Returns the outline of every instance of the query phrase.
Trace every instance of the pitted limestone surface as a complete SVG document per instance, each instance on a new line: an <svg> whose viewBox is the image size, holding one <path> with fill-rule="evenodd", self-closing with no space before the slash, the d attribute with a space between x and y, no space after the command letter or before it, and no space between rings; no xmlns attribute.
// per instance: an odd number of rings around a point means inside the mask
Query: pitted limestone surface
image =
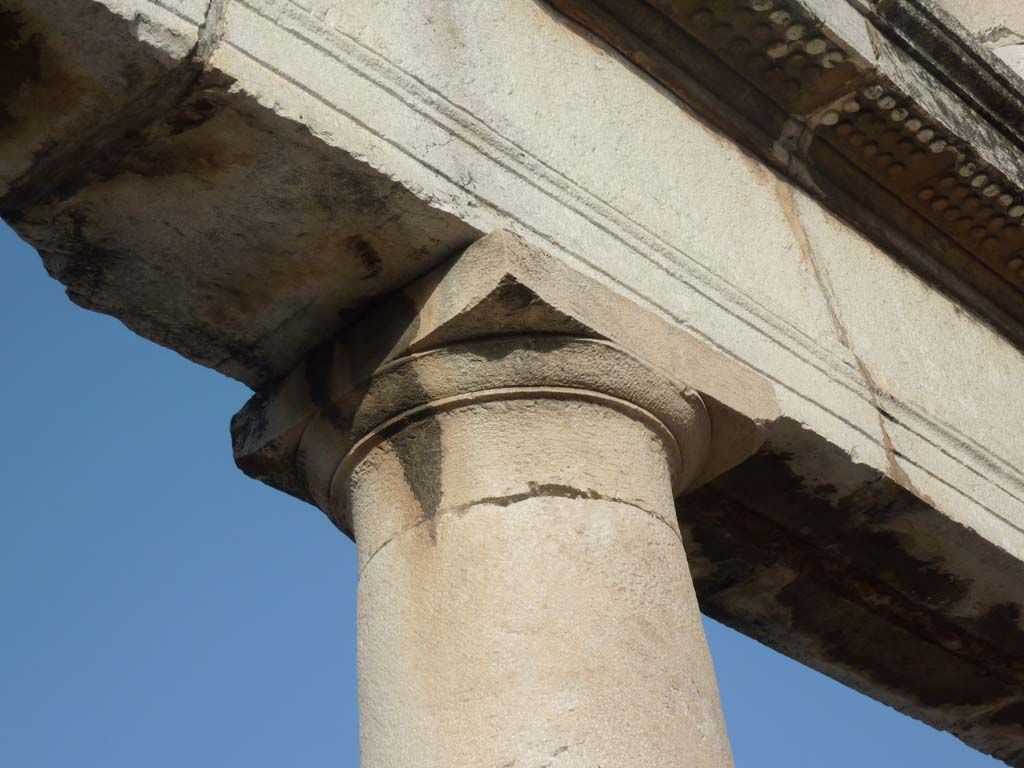
<svg viewBox="0 0 1024 768"><path fill-rule="evenodd" d="M940 514L887 477L863 466L846 469L840 484L832 470L843 458L800 426L782 420L760 452L743 465L690 496L679 506L680 522L703 611L865 693L887 691L886 702L907 714L969 738L1012 766L1024 760L1021 707L1024 684L1024 631L1019 608L1024 572L1021 562Z"/></svg>
<svg viewBox="0 0 1024 768"><path fill-rule="evenodd" d="M935 0L936 5L948 12L989 47L997 50L1009 45L1018 45L1024 43L1024 8L1020 4L1003 0Z"/></svg>
<svg viewBox="0 0 1024 768"><path fill-rule="evenodd" d="M1018 3L1001 0L935 0L936 4L949 13L975 35L981 43L988 47L1014 71L1024 78L1024 8Z"/></svg>
<svg viewBox="0 0 1024 768"><path fill-rule="evenodd" d="M641 509L678 533L674 511L666 511L660 500L667 482L671 496L671 479L680 451L667 431L607 404L585 400L583 394L562 399L525 397L468 405L447 412L431 413L376 442L349 471L336 477L334 496L339 507L357 499L359 506L352 509L358 553L363 567L384 545L406 530L427 523L445 514L461 514L479 502L497 506L531 495L612 501ZM657 458L632 464L613 461L620 452ZM415 504L395 504L391 499L409 499L411 493Z"/></svg>
<svg viewBox="0 0 1024 768"><path fill-rule="evenodd" d="M409 426L375 446L354 471L349 484L360 562L359 637L363 759L365 766L544 765L586 768L597 765L732 767L713 674L672 506L670 458L661 435L620 411L589 402L527 399L464 407Z"/></svg>
<svg viewBox="0 0 1024 768"><path fill-rule="evenodd" d="M1020 300L1024 287L1024 137L1019 128L1024 111L1024 83L979 47L948 30L928 1L861 3L832 0L781 2L738 0L647 0L629 5L588 0L551 0L552 4L625 55L715 125L844 218L853 221L900 260L997 326L1019 344L1024 344L1024 314Z"/></svg>

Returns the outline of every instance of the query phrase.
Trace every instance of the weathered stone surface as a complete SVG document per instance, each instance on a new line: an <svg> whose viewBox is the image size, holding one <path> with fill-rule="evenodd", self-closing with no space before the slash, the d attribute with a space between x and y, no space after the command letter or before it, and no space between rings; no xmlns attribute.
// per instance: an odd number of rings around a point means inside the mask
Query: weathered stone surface
<svg viewBox="0 0 1024 768"><path fill-rule="evenodd" d="M662 766L668 763L724 768L732 765L714 677L672 499L750 456L762 439L761 423L776 416L771 388L753 373L506 232L497 232L369 312L330 347L316 351L275 389L259 394L232 423L239 465L259 478L314 501L356 541L360 566L359 639L362 764L369 767L533 764ZM659 358L660 371L644 361Z"/></svg>
<svg viewBox="0 0 1024 768"><path fill-rule="evenodd" d="M189 78L183 63L196 45L204 11L186 3L181 14L171 14L151 2L117 3L110 7L94 2L71 3L53 0L23 3L6 0L0 3L0 145L0 199L33 197L43 185L56 185L77 172L80 153L101 151L109 136L104 129L116 123L118 131L131 131L136 120L149 119L153 111L159 112Z"/></svg>
<svg viewBox="0 0 1024 768"><path fill-rule="evenodd" d="M1011 68L1019 74L1024 75L1024 9L1020 4L998 0L935 0L935 4L952 15Z"/></svg>
<svg viewBox="0 0 1024 768"><path fill-rule="evenodd" d="M382 303L311 356L274 387L257 394L231 422L236 462L249 475L320 506L344 531L352 531L348 514L338 515L331 488L340 461L370 425L391 421L416 404L523 385L522 378L553 388L584 388L629 401L649 412L701 457L699 463L685 459L671 482L677 494L707 482L748 457L763 441L763 426L778 416L774 393L766 381L679 329L507 232L499 231L480 240L458 257ZM701 412L708 411L709 425L694 429L687 409L680 413L675 402L685 397L646 386L659 369L702 400ZM504 341L492 350L485 340L513 336L523 339L519 356L502 352ZM478 339L483 343L463 348L458 343Z"/></svg>
<svg viewBox="0 0 1024 768"><path fill-rule="evenodd" d="M1024 165L1022 158L1024 107L1020 80L984 50L957 34L959 26L925 0L870 5L832 0L800 0L794 3L647 0L627 6L601 0L552 0L551 4L626 55L703 116L841 216L853 222L904 263L992 323L1020 345L1024 343Z"/></svg>
<svg viewBox="0 0 1024 768"><path fill-rule="evenodd" d="M210 49L195 42L181 60L149 45L154 35L147 2L126 19L90 0L20 4L8 0L1 6L23 45L39 45L39 79L30 73L19 80L11 110L29 113L3 147L15 157L0 166L0 183L10 187L0 198L0 213L39 250L50 273L66 285L71 299L86 307L117 316L130 328L199 362L256 386L278 377L367 300L395 289L475 239L473 229L424 205L409 191L346 154L332 151L305 127L274 115L234 88L231 78L203 67ZM71 109L53 93L83 93L81 109ZM40 144L52 147L23 172L15 159L25 165ZM207 47L216 39L216 23L203 37ZM53 104L60 120L34 106ZM130 74L139 82L133 89L121 86ZM97 55L97 45L112 49L113 57ZM35 27L45 23L60 27L54 32ZM60 57L89 64L60 64Z"/></svg>
<svg viewBox="0 0 1024 768"><path fill-rule="evenodd" d="M796 657L1019 766L1020 709L1004 691L1019 681L1007 659L1023 623L1012 607L1024 602L1019 568L1024 552L1024 445L1021 439L1023 359L961 283L967 306L934 289L977 262L972 248L953 247L931 202L910 218L873 175L843 191L862 211L843 219L778 177L617 55L540 3L355 2L250 0L217 4L214 24L193 24L194 49L154 44L131 12L101 11L124 45L89 49L93 69L138 57L155 73L185 82L172 104L141 96L108 117L96 110L98 144L58 142L77 162L40 164L32 194L0 198L0 212L39 247L50 270L69 285L74 299L113 313L150 338L258 387L278 378L351 321L366 302L412 281L483 233L503 227L770 380L783 417L772 425L758 474L742 467L697 492L711 498L681 509L697 543L695 571L705 608ZM39 148L21 133L3 157L35 157ZM866 57L874 51L832 19L830 28ZM791 151L784 112L767 139ZM39 43L55 38L73 60L78 39L46 32ZM971 109L990 112L1000 97L994 85ZM782 566L765 562L762 531L776 532L771 551ZM954 259L946 272L924 268L935 252ZM63 0L55 17L99 4ZM30 15L36 4L6 0L4 10ZM722 499L743 502L738 514L717 514ZM939 677L933 670L955 656L957 673ZM921 256L912 274L891 257ZM762 506L749 488L775 488ZM853 161L814 142L837 165ZM1021 122L999 126L1010 144ZM736 548L713 547L718 529ZM2 184L24 173L13 160ZM761 106L757 88L736 92ZM17 75L29 95L36 80Z"/></svg>
<svg viewBox="0 0 1024 768"><path fill-rule="evenodd" d="M1015 766L1024 762L1020 717L1024 676L1020 592L1024 568L1019 560L942 515L884 475L847 463L846 458L797 424L781 422L755 458L686 499L678 510L703 611L859 690L873 693L907 714L948 730ZM836 487L840 467L846 485Z"/></svg>
<svg viewBox="0 0 1024 768"><path fill-rule="evenodd" d="M627 415L594 402L523 399L468 406L416 421L378 443L355 468L350 490L360 551L359 620L361 734L363 763L368 768L399 766L446 768L453 765L663 766L673 764L707 768L732 767L713 671L672 508L669 463L661 437Z"/></svg>
<svg viewBox="0 0 1024 768"><path fill-rule="evenodd" d="M934 0L935 4L952 15L984 43L995 50L1008 45L1018 45L1024 43L1024 9L1019 4L1002 0Z"/></svg>

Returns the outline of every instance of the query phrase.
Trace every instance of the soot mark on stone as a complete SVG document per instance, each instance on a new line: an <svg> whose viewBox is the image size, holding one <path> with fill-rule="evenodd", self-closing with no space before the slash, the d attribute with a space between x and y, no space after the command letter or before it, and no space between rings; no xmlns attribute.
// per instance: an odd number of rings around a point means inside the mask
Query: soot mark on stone
<svg viewBox="0 0 1024 768"><path fill-rule="evenodd" d="M368 280L377 276L382 271L383 260L377 249L370 240L362 235L352 235L341 242L345 251L352 254L362 267L363 273L360 277L361 280Z"/></svg>
<svg viewBox="0 0 1024 768"><path fill-rule="evenodd" d="M322 407L327 405L332 401L330 387L334 356L334 346L332 342L327 342L320 345L311 352L305 362L308 390L312 403Z"/></svg>
<svg viewBox="0 0 1024 768"><path fill-rule="evenodd" d="M991 606L983 617L973 621L985 635L1001 638L1014 653L1024 655L1024 630L1021 626L1021 619L1022 609L1020 604L1008 602Z"/></svg>
<svg viewBox="0 0 1024 768"><path fill-rule="evenodd" d="M436 517L440 506L443 493L441 477L441 470L443 459L442 428L437 418L426 418L407 428L400 431L391 438L391 443L402 467L405 478L423 513L424 517L432 521L431 536L436 539Z"/></svg>
<svg viewBox="0 0 1024 768"><path fill-rule="evenodd" d="M13 118L9 110L9 105L13 102L16 92L27 82L37 82L41 80L41 51L38 36L24 34L24 24L16 12L8 10L0 10L0 124L11 122Z"/></svg>
<svg viewBox="0 0 1024 768"><path fill-rule="evenodd" d="M855 674L854 686L933 724L947 723L950 710L960 713L952 732L976 746L1018 766L1024 753L1016 737L1024 712L1019 695L1024 678L1022 607L1013 601L990 606L977 618L967 618L961 608L977 594L972 575L950 568L948 551L969 546L993 573L1001 569L998 552L986 550L972 535L884 476L862 470L806 436L788 434L741 466L687 497L680 505L680 516L702 611L828 674L841 670ZM839 476L838 493L827 481Z"/></svg>
<svg viewBox="0 0 1024 768"><path fill-rule="evenodd" d="M1018 701L1002 708L995 713L992 717L993 722L1000 725L1010 725L1019 726L1024 730L1024 701Z"/></svg>
<svg viewBox="0 0 1024 768"><path fill-rule="evenodd" d="M890 621L888 617L805 578L798 578L778 593L779 603L789 608L792 630L803 636L816 638L823 659L868 677L881 689L901 692L921 706L932 709L988 705L1008 697L1013 691L1007 682L985 673L971 660L956 655Z"/></svg>
<svg viewBox="0 0 1024 768"><path fill-rule="evenodd" d="M878 473L844 496L837 495L833 485L826 483L808 484L794 469L794 456L787 451L775 449L770 443L753 457L714 483L732 498L746 501L759 513L791 532L798 532L807 545L819 548L836 548L844 559L915 599L937 607L947 607L962 601L969 593L970 583L943 569L940 562L913 555L913 542L908 535L895 532L885 527L894 521L924 511L927 506L886 477ZM808 446L808 451L819 451L824 462L842 461L828 445Z"/></svg>

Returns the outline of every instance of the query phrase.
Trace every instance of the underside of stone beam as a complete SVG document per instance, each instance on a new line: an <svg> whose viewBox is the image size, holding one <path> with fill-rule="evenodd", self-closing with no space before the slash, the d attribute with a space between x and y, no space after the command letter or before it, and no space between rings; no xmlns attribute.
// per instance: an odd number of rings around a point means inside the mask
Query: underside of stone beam
<svg viewBox="0 0 1024 768"><path fill-rule="evenodd" d="M496 229L509 229L572 274L584 275L770 382L781 409L756 456L683 499L678 509L703 610L841 681L1023 767L1021 675L1024 533L1023 359L1014 343L1020 292L1010 248L999 263L949 227L931 200L955 198L998 231L1012 225L1018 155L1011 126L992 127L997 100L1021 98L998 69L958 125L922 121L912 140L936 182L904 195L838 135L850 118L808 108L810 147L783 141L783 148L818 174L778 176L779 164L740 135L741 114L728 126L643 71L544 3L331 2L324 0L145 1L0 0L0 214L40 251L46 267L81 305L111 314L144 336L264 392L377 303ZM902 102L880 107L886 92L858 102L876 123L879 154L893 154L884 136ZM765 141L781 138L792 114L749 83L742 94L779 123ZM981 161L931 147L936 141L981 154ZM902 83L903 69L877 75L889 88ZM903 46L892 58L925 66ZM957 126L982 131L973 145ZM821 32L834 45L837 25Z"/></svg>
<svg viewBox="0 0 1024 768"><path fill-rule="evenodd" d="M209 5L209 18L203 16L204 3L178 4L173 15L157 3L141 3L124 17L100 3L51 0L21 4L3 0L0 9L5 44L0 48L4 110L0 114L0 214L38 249L50 274L66 286L70 298L84 307L116 316L134 331L254 387L266 383L294 364L316 341L341 326L365 301L393 290L473 241L478 233L458 219L426 205L402 185L313 136L308 127L279 116L236 87L233 78L204 64L217 40L221 2Z"/></svg>
<svg viewBox="0 0 1024 768"><path fill-rule="evenodd" d="M855 464L796 423L777 422L768 441L753 459L681 501L678 508L702 610L716 619L908 715L955 734L968 743L1015 766L1024 763L1021 717L1024 712L1024 640L1019 593L1024 571L1016 558L988 544L885 476ZM844 474L851 485L842 490L833 484Z"/></svg>

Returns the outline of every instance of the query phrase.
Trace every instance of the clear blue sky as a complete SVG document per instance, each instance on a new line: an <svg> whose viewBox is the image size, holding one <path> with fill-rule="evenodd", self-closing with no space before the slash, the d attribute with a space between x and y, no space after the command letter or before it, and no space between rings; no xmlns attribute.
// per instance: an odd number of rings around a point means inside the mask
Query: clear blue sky
<svg viewBox="0 0 1024 768"><path fill-rule="evenodd" d="M355 666L355 558L353 545L316 510L244 477L231 463L228 418L247 398L247 388L135 336L115 320L76 308L45 273L36 254L0 223L0 424L0 628L0 765L12 768L126 768L358 766ZM1000 764L711 621L706 622L738 768L983 768Z"/></svg>

